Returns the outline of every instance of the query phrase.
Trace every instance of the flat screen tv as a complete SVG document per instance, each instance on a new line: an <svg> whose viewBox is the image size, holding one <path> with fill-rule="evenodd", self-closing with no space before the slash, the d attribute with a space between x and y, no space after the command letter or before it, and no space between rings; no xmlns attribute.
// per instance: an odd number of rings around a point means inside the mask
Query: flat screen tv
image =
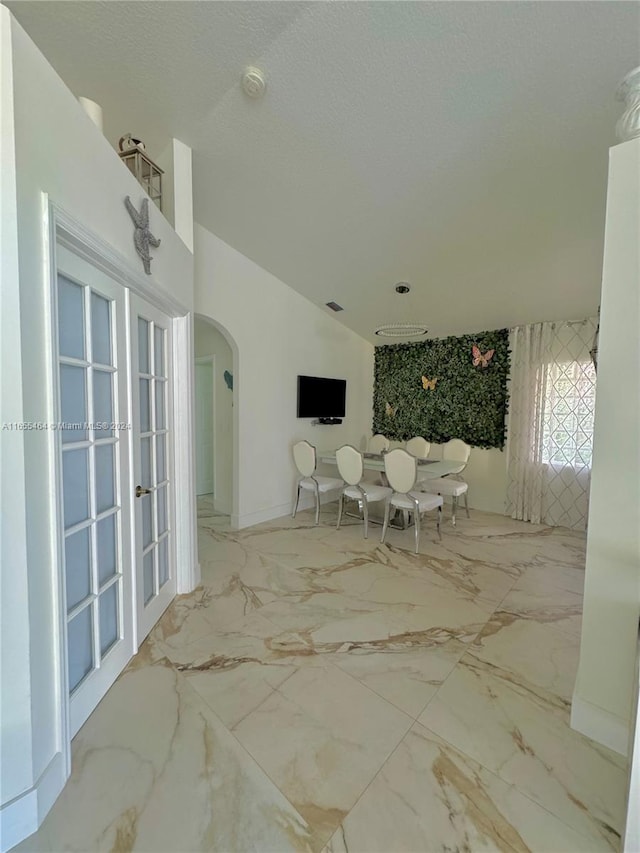
<svg viewBox="0 0 640 853"><path fill-rule="evenodd" d="M346 380L298 375L297 416L301 418L311 417L324 418L340 418L345 417Z"/></svg>

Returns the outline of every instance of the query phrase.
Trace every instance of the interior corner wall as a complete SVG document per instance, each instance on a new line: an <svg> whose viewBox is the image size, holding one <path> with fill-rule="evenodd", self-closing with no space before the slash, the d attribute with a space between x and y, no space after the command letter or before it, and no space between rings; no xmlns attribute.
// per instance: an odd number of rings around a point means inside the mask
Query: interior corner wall
<svg viewBox="0 0 640 853"><path fill-rule="evenodd" d="M640 609L640 386L638 375L640 364L640 254L637 247L640 230L640 138L613 147L610 152L598 358L598 368L582 630L579 666L572 708L572 725L592 738L625 754L630 724Z"/></svg>
<svg viewBox="0 0 640 853"><path fill-rule="evenodd" d="M233 408L234 392L226 384L224 378L225 370L233 376L233 353L223 335L210 323L196 317L194 325L194 346L196 358L211 356L215 356L214 397L215 428L214 437L214 505L217 511L230 515L232 511L233 485Z"/></svg>
<svg viewBox="0 0 640 853"><path fill-rule="evenodd" d="M197 313L213 319L232 337L235 360L234 389L238 435L237 462L237 503L232 514L232 525L243 527L285 515L291 511L295 473L291 450L294 441L306 438L319 449L334 448L348 442L360 447L371 428L373 380L373 346L216 236L197 224L195 231L195 305ZM340 426L311 426L311 419L296 418L297 378L299 374L347 379L346 417Z"/></svg>
<svg viewBox="0 0 640 853"><path fill-rule="evenodd" d="M111 245L131 268L142 269L133 244L133 225L123 203L127 194L138 207L145 193L41 53L4 6L0 8L3 27L2 59L3 199L12 175L4 170L4 133L6 88L5 63L11 62L13 89L13 129L15 136L15 216L18 242L17 265L2 282L3 298L19 293L19 306L12 305L12 319L19 323L7 341L20 342L11 355L11 368L21 385L21 399L2 383L3 415L6 396L12 403L12 420L30 423L48 422L52 406L50 386L51 354L47 347L49 328L45 297L49 287L46 196L71 217ZM12 776L2 792L3 798L20 794L16 787L37 790L40 778L65 748L60 719L58 614L56 605L57 561L51 504L54 488L50 442L48 430L30 430L21 434L24 450L24 464L19 453L3 456L2 488L16 488L11 513L24 503L24 532L17 524L12 531L12 560L3 563L3 582L9 566L16 585L26 581L19 554L25 548L29 611L22 628L30 633L28 668L31 753L30 778L26 781L16 768L5 768L3 752L3 772ZM162 244L154 253L152 283L191 309L193 301L193 257L165 220L151 208L151 229ZM23 701L19 682L5 694L10 704ZM19 650L19 631L2 652L10 655ZM12 37L8 52L3 33L8 26ZM3 274L6 234L3 227ZM14 465L21 468L14 478L11 473ZM2 715L2 735L8 718Z"/></svg>

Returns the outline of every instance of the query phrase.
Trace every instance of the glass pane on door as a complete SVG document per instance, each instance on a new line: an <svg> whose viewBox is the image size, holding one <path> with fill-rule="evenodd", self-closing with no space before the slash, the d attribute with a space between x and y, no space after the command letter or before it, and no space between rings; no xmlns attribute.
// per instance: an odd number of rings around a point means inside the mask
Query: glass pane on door
<svg viewBox="0 0 640 853"><path fill-rule="evenodd" d="M159 582L161 587L166 583L169 578L168 547L168 537L164 537L159 544L158 556L159 560Z"/></svg>
<svg viewBox="0 0 640 853"><path fill-rule="evenodd" d="M165 330L156 325L154 329L154 347L155 369L155 373L157 376L164 377L166 376L164 360L165 340Z"/></svg>
<svg viewBox="0 0 640 853"><path fill-rule="evenodd" d="M101 363L107 365L112 365L111 354L111 337L110 304L108 300L98 295L94 291L91 295L92 339L92 356L94 363Z"/></svg>
<svg viewBox="0 0 640 853"><path fill-rule="evenodd" d="M116 573L117 565L117 542L116 515L114 514L100 520L96 525L98 582L101 586Z"/></svg>
<svg viewBox="0 0 640 853"><path fill-rule="evenodd" d="M99 435L95 437L102 437L104 438L113 436L113 429L111 425L115 420L114 415L112 381L112 373L94 368L93 375L93 401L95 424L94 429Z"/></svg>
<svg viewBox="0 0 640 853"><path fill-rule="evenodd" d="M65 543L66 600L68 612L72 610L82 601L90 595L91 587L90 537L88 528L84 528L66 538Z"/></svg>
<svg viewBox="0 0 640 853"><path fill-rule="evenodd" d="M58 284L58 321L59 351L61 356L83 360L85 355L84 288L60 276Z"/></svg>
<svg viewBox="0 0 640 853"><path fill-rule="evenodd" d="M100 445L95 448L95 480L96 502L96 512L99 514L113 507L115 502L115 469L114 446L110 444L105 445Z"/></svg>
<svg viewBox="0 0 640 853"><path fill-rule="evenodd" d="M68 645L69 689L71 693L94 667L93 642L92 606L89 604L69 622L67 631Z"/></svg>
<svg viewBox="0 0 640 853"><path fill-rule="evenodd" d="M140 379L140 428L142 433L148 433L151 429L151 423L150 388L151 380L142 378L144 379Z"/></svg>
<svg viewBox="0 0 640 853"><path fill-rule="evenodd" d="M152 550L146 553L143 558L143 572L144 604L147 605L154 596L154 555Z"/></svg>
<svg viewBox="0 0 640 853"><path fill-rule="evenodd" d="M88 421L86 391L86 368L63 364L60 370L60 391L62 420L66 426L62 427L61 434L62 441L66 443L77 441L84 441L86 437L86 430L84 426Z"/></svg>
<svg viewBox="0 0 640 853"><path fill-rule="evenodd" d="M63 453L63 497L65 526L69 528L87 519L90 513L89 500L89 456L88 449L81 449L68 450Z"/></svg>
<svg viewBox="0 0 640 853"><path fill-rule="evenodd" d="M103 656L108 651L115 642L118 637L118 603L117 598L118 590L118 586L114 583L105 591L100 594L99 601L100 633L100 651Z"/></svg>
<svg viewBox="0 0 640 853"><path fill-rule="evenodd" d="M138 341L139 363L139 372L145 374L149 374L149 322L144 319L139 317L138 320Z"/></svg>

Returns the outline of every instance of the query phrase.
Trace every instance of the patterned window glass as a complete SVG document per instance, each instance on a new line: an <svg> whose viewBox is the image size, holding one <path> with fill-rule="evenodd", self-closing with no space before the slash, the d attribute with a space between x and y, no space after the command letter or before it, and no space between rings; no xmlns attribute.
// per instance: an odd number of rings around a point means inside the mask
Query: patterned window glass
<svg viewBox="0 0 640 853"><path fill-rule="evenodd" d="M568 361L550 365L547 372L544 408L542 462L558 465L568 465L576 468L591 467L594 417L595 407L595 372L591 361Z"/></svg>

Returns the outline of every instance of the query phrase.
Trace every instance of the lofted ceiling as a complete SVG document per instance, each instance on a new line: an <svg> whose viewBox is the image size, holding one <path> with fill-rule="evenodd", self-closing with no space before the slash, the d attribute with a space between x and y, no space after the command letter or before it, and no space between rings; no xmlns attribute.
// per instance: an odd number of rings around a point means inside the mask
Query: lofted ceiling
<svg viewBox="0 0 640 853"><path fill-rule="evenodd" d="M634 2L292 2L70 2L19 0L8 5L73 92L103 105L106 135L114 145L125 130L143 139L151 156L158 155L174 135L194 149L195 220L318 305L334 300L345 309L334 317L374 343L373 329L391 321L425 321L433 337L550 319L575 319L596 313L601 275L608 153L622 106L613 99L618 81L640 61L640 5ZM240 74L246 64L258 65L267 77L267 96L254 102L241 91ZM393 286L402 279L413 286L408 296L397 296Z"/></svg>

